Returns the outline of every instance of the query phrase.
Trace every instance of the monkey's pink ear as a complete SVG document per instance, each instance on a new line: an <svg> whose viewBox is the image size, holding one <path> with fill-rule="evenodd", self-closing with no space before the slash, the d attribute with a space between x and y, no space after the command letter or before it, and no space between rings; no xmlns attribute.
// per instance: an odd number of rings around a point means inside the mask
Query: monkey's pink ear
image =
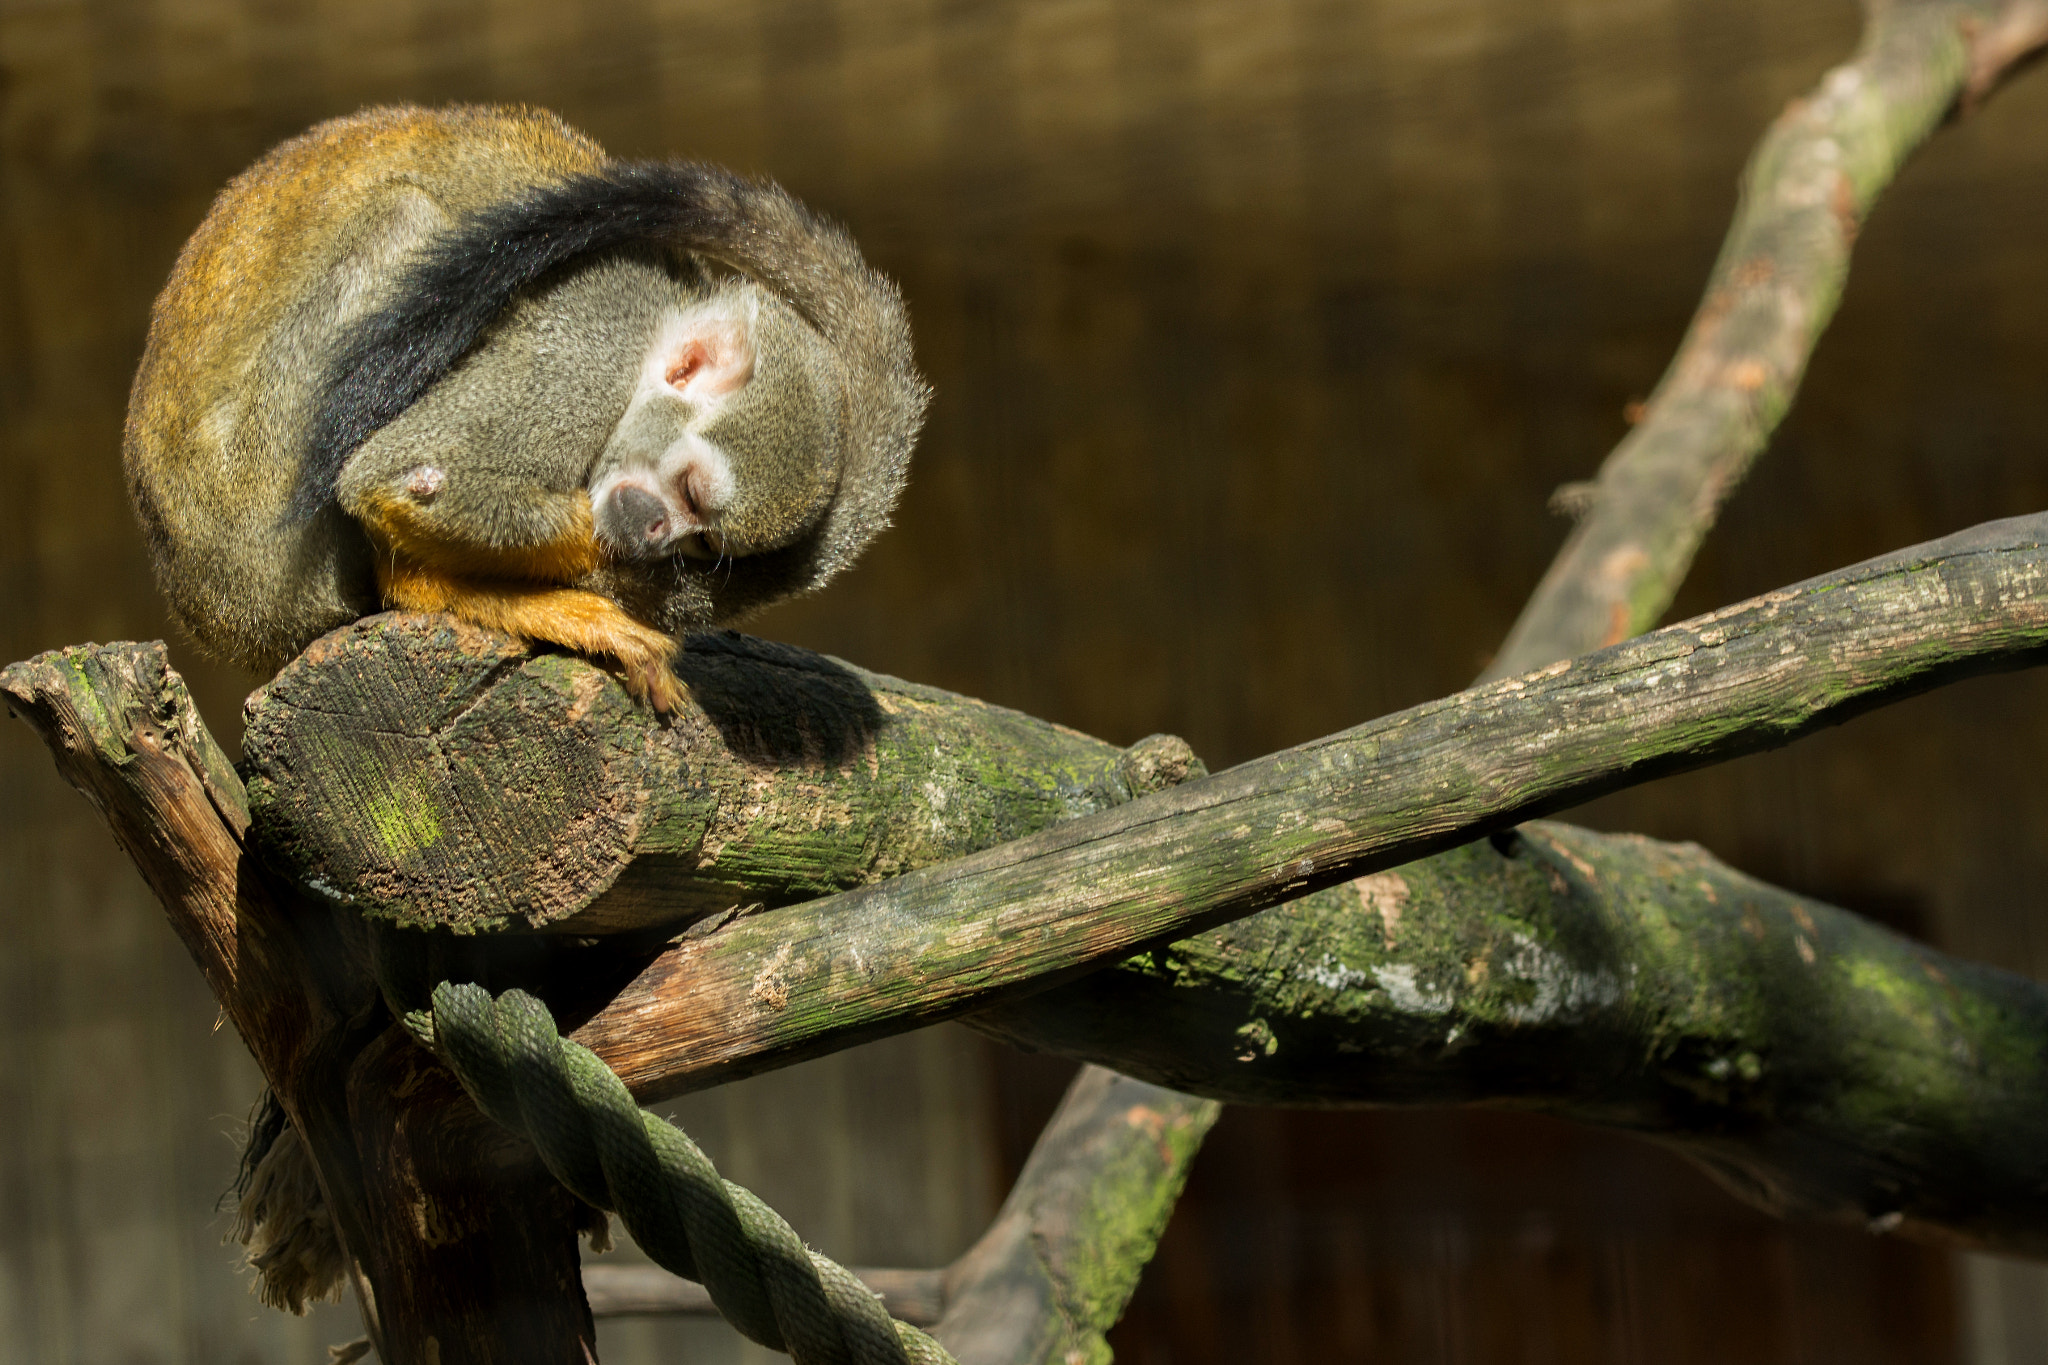
<svg viewBox="0 0 2048 1365"><path fill-rule="evenodd" d="M725 395L745 385L752 378L755 356L747 330L737 319L713 316L693 319L667 336L662 371L665 382L683 397L699 401Z"/></svg>

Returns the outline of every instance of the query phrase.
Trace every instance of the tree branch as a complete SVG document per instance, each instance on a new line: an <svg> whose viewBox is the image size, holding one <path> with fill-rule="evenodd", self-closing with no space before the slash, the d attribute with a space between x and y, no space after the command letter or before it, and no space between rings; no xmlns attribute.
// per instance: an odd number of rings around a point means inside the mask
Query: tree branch
<svg viewBox="0 0 2048 1365"><path fill-rule="evenodd" d="M654 1316L721 1316L709 1293L699 1284L652 1265L598 1265L585 1265L582 1280L593 1317ZM880 1298L890 1316L920 1327L931 1327L939 1321L945 1306L944 1271L883 1268L853 1268L854 1275Z"/></svg>
<svg viewBox="0 0 2048 1365"><path fill-rule="evenodd" d="M1688 333L1634 428L1607 459L1594 483L1568 490L1584 514L1480 681L1511 676L1629 638L1653 626L1670 604L1709 528L1790 406L1808 360L1842 295L1852 245L1864 218L1913 150L1960 104L1971 108L2048 39L2048 5L2039 0L1875 0L1857 56L1789 106L1760 141L1745 172L1739 207Z"/></svg>
<svg viewBox="0 0 2048 1365"><path fill-rule="evenodd" d="M1119 1320L1171 1214L1201 1141L1220 1113L1219 1104L1089 1066L1078 1075L1040 1138L996 1220L980 1240L947 1272L947 1310L934 1333L963 1365L1063 1365L1076 1360L1107 1361L1106 1333Z"/></svg>
<svg viewBox="0 0 2048 1365"><path fill-rule="evenodd" d="M992 1035L1234 1103L1336 1106L1491 1104L1527 1108L1656 1138L1704 1165L1741 1197L1775 1214L1823 1217L2017 1254L2048 1255L2048 1157L2034 1137L2048 1120L2048 989L2023 977L1946 957L1853 915L1754 881L1697 848L1543 823L1321 892L967 1021Z"/></svg>
<svg viewBox="0 0 2048 1365"><path fill-rule="evenodd" d="M1585 658L1444 699L963 858L797 907L703 918L623 985L607 980L577 1034L646 1098L665 1096L1016 998L1149 947L1636 782L1770 746L1960 675L2029 663L2048 643L2048 516L2002 521L1769 594ZM925 770L894 765L941 702L905 703L900 685L873 678L877 709L897 709L906 734L809 767L804 805L774 806L759 786L689 787L687 824L649 823L638 837L686 899L694 860L728 901L770 897L789 875L777 849L801 849L809 867L853 865L826 848L872 851L886 835L831 800L840 772L857 788ZM253 713L244 752L264 780L252 784L258 830L275 829L294 873L374 908L364 885L395 884L419 855L405 843L385 866L343 881L328 845L355 856L361 840L322 835L321 795L291 788L297 753L336 753L344 735L417 734L443 692L430 674L413 690L319 691L319 708L288 703L357 665L289 670ZM548 690L566 708L588 666L556 656L509 667L461 708L461 727L549 772L581 735L546 724L546 709L494 702ZM459 783L437 760L405 764L347 769L372 810L398 789L436 813ZM1000 712L1004 748L982 755L960 737L950 759L1000 787L1034 788L1022 719ZM747 865L767 868L760 890L731 886L743 861L697 836L723 819L724 802L750 812ZM405 627L388 624L336 636L327 657L373 655ZM663 733L643 715L623 714L607 732L616 748L639 755ZM956 793L898 789L901 809L933 819ZM437 856L475 859L470 876L481 880L503 842L477 839ZM495 820L489 791L459 786L479 829ZM1054 766L1069 777L1086 769L1063 731ZM675 743L711 743L710 727L684 724ZM678 781L653 762L621 768ZM503 774L492 785L523 801ZM611 804L635 793L606 787ZM422 897L422 915L445 913Z"/></svg>

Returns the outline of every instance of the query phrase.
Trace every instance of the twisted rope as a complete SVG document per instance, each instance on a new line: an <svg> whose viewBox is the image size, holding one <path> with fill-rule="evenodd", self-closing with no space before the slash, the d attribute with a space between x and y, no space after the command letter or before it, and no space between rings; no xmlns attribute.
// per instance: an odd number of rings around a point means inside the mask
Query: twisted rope
<svg viewBox="0 0 2048 1365"><path fill-rule="evenodd" d="M433 991L431 1021L410 1016L486 1115L532 1141L551 1173L580 1200L618 1214L633 1238L659 1266L703 1284L722 1316L751 1340L792 1356L798 1365L956 1365L951 1356L927 1334L889 1317L879 1299L842 1266L806 1248L790 1226L749 1191L720 1177L707 1156L677 1127L640 1109L621 1080L593 1052L561 1036L546 1005L516 989L494 999L480 986L443 983Z"/></svg>

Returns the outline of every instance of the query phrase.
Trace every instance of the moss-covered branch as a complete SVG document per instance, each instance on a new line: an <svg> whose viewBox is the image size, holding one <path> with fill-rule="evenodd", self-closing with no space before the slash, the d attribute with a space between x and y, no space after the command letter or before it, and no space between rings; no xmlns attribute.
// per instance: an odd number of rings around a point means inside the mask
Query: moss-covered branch
<svg viewBox="0 0 2048 1365"><path fill-rule="evenodd" d="M1190 761L1184 744L1131 756L1080 734L987 703L865 672L799 649L725 633L695 640L678 665L692 699L671 724L656 718L585 661L562 655L531 656L519 643L438 617L377 617L326 638L291 665L252 702L244 746L259 839L271 860L328 898L398 926L473 932L532 927L585 935L673 923L749 905L791 903L959 856L1130 799L1133 781L1166 783Z"/></svg>
<svg viewBox="0 0 2048 1365"><path fill-rule="evenodd" d="M1870 0L1864 39L1853 60L1829 72L1815 89L1789 106L1759 142L1742 181L1740 204L1702 300L1676 355L1633 428L1590 483L1561 491L1582 517L1481 680L1510 676L1626 639L1650 628L1664 614L1717 515L1790 407L1808 360L1842 296L1852 244L1865 217L1911 153L1955 108L1977 103L2048 38L2048 6L2037 0Z"/></svg>
<svg viewBox="0 0 2048 1365"><path fill-rule="evenodd" d="M452 1082L383 1012L370 970L370 945L360 920L301 897L244 854L248 815L244 785L206 729L160 644L112 644L56 650L0 670L0 698L46 742L61 774L92 801L154 892L228 1018L248 1044L296 1136L286 1145L317 1185L320 1216L262 1271L265 1301L299 1309L344 1278L355 1286L374 1349L391 1365L538 1365L590 1358L591 1322L576 1280L576 1233L586 1214L528 1152L509 1151ZM307 1215L305 1179L279 1182Z"/></svg>
<svg viewBox="0 0 2048 1365"><path fill-rule="evenodd" d="M2048 1157L2037 1137L2048 1123L2048 990L2029 979L1948 958L1850 914L1754 881L1697 848L1540 822L1434 858L1323 891L968 1021L998 1036L1234 1103L1334 1105L1492 1104L1527 1108L1656 1137L1701 1162L1744 1198L1776 1213L1838 1218L2022 1254L2048 1255Z"/></svg>
<svg viewBox="0 0 2048 1365"><path fill-rule="evenodd" d="M981 1239L947 1272L947 1311L934 1333L963 1365L1097 1365L1110 1359L1105 1334L1118 1321L1167 1223L1201 1141L1218 1116L1220 1104L1089 1066L1076 1078L1036 1145L998 1217Z"/></svg>

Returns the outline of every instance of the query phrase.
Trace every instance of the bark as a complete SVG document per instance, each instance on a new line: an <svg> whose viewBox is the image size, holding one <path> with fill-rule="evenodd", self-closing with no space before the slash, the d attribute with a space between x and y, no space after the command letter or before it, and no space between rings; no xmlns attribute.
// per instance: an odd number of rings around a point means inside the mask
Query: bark
<svg viewBox="0 0 2048 1365"><path fill-rule="evenodd" d="M1866 29L1858 54L1789 106L1760 141L1743 178L1739 207L1688 333L1632 431L1608 457L1594 482L1560 490L1560 500L1583 515L1480 681L1510 676L1632 637L1654 625L1671 602L1717 515L1788 410L1809 359L1843 292L1852 245L1876 199L1920 143L1960 106L1973 107L2048 39L2048 5L2039 0L1878 0L1867 5Z"/></svg>
<svg viewBox="0 0 2048 1365"><path fill-rule="evenodd" d="M594 1337L576 1279L578 1207L526 1153L507 1144L460 1095L451 1079L389 1023L372 982L369 945L359 921L299 897L244 853L249 814L242 782L201 722L161 645L120 644L54 651L0 672L0 696L48 743L61 773L93 802L153 890L300 1135L341 1239L372 1343L391 1365L582 1360Z"/></svg>
<svg viewBox="0 0 2048 1365"><path fill-rule="evenodd" d="M781 909L753 909L786 894L793 864L864 880L906 809L921 841L961 809L984 831L1003 826L963 777L1012 793L1034 817L1104 798L1116 751L994 709L866 675L885 725L856 737L809 724L802 732L845 742L809 766L781 806L760 777L708 783L721 758L677 771L661 750L713 744L714 726L687 721L668 731L618 701L602 732L631 759L570 792L549 818L566 827L590 807L687 811L683 823L630 825L597 857L552 869L548 905L600 905L641 846L654 851L666 879L688 881L692 856L725 906L640 960L576 974L598 984L569 1013L588 1012L576 1034L649 1100L1015 999L1132 954L1321 888L1415 859L1627 784L1776 744L1953 677L2033 661L2048 643L2048 516L1998 522L1767 595L1586 658L1460 694L890 881ZM418 688L349 691L350 677L411 678L434 628L386 620L339 634L317 668L294 666L253 710L244 749L256 773L258 829L290 872L373 914L469 924L465 887L489 880L498 846L478 835L439 849L395 840L389 862L359 871L360 829L380 811L408 808L420 826L446 826L459 806L470 829L546 821L494 811L548 785L592 740L558 718L605 706L595 670L563 656L449 666L493 680L461 695L445 753L476 747L464 734L487 733L509 766L481 783L456 774L438 748L372 749L386 735L433 734L450 691L429 675ZM818 677L851 688L864 676L828 660L805 674L779 653L760 658L764 696L787 696ZM854 792L877 786L897 792L886 825L865 824L832 798L840 776ZM348 772L347 790L292 781L307 765ZM725 822L750 831L743 857L707 833ZM978 753L962 718L990 715L989 749ZM335 759L358 734L385 765ZM572 894L555 887L593 866L597 879ZM767 869L760 885L733 887L740 867ZM730 641L702 651L738 661L748 648ZM1046 767L1029 772L1031 742L1043 744ZM686 786L688 799L663 805L669 784ZM469 873L434 861L469 853ZM684 886L665 908L700 896Z"/></svg>

